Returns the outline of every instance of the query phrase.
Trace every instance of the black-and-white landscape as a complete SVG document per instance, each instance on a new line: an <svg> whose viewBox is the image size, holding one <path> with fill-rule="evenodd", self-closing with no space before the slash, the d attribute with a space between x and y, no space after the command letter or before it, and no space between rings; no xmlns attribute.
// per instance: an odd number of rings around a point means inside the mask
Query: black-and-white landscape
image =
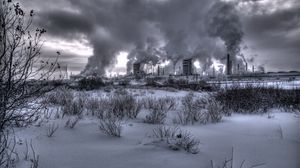
<svg viewBox="0 0 300 168"><path fill-rule="evenodd" d="M300 49L300 2L296 0L84 0L1 0L0 13L0 168L130 168L134 167L153 168L300 168Z"/></svg>

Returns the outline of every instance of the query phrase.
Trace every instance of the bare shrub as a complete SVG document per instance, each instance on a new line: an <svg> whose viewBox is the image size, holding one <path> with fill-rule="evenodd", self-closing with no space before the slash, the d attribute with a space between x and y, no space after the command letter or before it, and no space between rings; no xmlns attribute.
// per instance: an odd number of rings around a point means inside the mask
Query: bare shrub
<svg viewBox="0 0 300 168"><path fill-rule="evenodd" d="M8 146L8 137L6 133L7 132L0 132L0 166L5 166L5 165L7 161L6 155L6 151Z"/></svg>
<svg viewBox="0 0 300 168"><path fill-rule="evenodd" d="M273 97L274 101L277 105L277 107L282 109L286 111L296 111L300 112L300 89L293 89L289 90L277 89L275 97Z"/></svg>
<svg viewBox="0 0 300 168"><path fill-rule="evenodd" d="M147 98L142 99L143 107L146 109L152 109L154 106L156 99L154 98L149 97Z"/></svg>
<svg viewBox="0 0 300 168"><path fill-rule="evenodd" d="M1 130L0 133L0 167L11 168L17 167L16 166L16 162L20 161L19 160L19 156L15 149L16 145L16 141L15 137L11 138L9 138L9 132L7 131Z"/></svg>
<svg viewBox="0 0 300 168"><path fill-rule="evenodd" d="M215 99L220 102L223 107L223 111L230 115L231 112L244 113L266 113L269 109L273 108L277 108L282 109L288 111L300 111L300 89L295 89L287 90L279 88L271 87L249 85L243 86L238 85L234 85L234 86L219 90L215 96Z"/></svg>
<svg viewBox="0 0 300 168"><path fill-rule="evenodd" d="M108 101L103 101L104 105L105 106L109 105L108 109L110 113L119 118L129 117L130 118L136 118L141 109L141 103L135 99L132 95L128 94L124 95L114 95L109 98Z"/></svg>
<svg viewBox="0 0 300 168"><path fill-rule="evenodd" d="M231 112L246 113L251 113L266 112L268 108L269 101L271 102L272 98L266 91L264 88L257 86L248 85L244 86L234 85L235 86L221 90L217 93L216 98L220 103L224 105L224 110L229 116Z"/></svg>
<svg viewBox="0 0 300 168"><path fill-rule="evenodd" d="M190 93L184 97L183 97L181 101L182 107L181 111L177 112L175 119L173 121L176 123L182 124L184 125L189 124L193 124L200 121L203 123L205 123L207 119L205 114L205 110L206 102L205 98L197 97L191 92L192 93Z"/></svg>
<svg viewBox="0 0 300 168"><path fill-rule="evenodd" d="M237 163L235 163L234 156L234 150L232 147L231 157L228 159L224 158L226 159L222 162L221 166L216 166L216 168L233 168L235 167L232 165L237 165ZM260 167L266 165L265 163L258 163L260 164L255 164L248 167L249 168L253 168ZM237 168L246 168L245 165L245 160L243 160ZM211 168L215 168L213 160L211 160Z"/></svg>
<svg viewBox="0 0 300 168"><path fill-rule="evenodd" d="M167 140L167 139L176 137L179 131L179 128L177 127L168 127L161 125L157 127L158 128L153 129L153 135L154 137L159 139L161 141Z"/></svg>
<svg viewBox="0 0 300 168"><path fill-rule="evenodd" d="M169 107L163 102L165 101L160 101L160 99L155 100L151 101L152 104L149 107L149 109L150 113L146 116L145 121L146 123L157 124L163 124L167 116L167 111L168 113Z"/></svg>
<svg viewBox="0 0 300 168"><path fill-rule="evenodd" d="M175 110L177 106L176 105L176 101L174 97L170 97L166 96L168 97L161 98L158 100L164 102L166 105L169 111L170 110Z"/></svg>
<svg viewBox="0 0 300 168"><path fill-rule="evenodd" d="M136 99L130 94L121 95L117 94L113 94L115 95L112 95L107 98L94 98L86 100L85 107L89 113L93 114L91 115L96 115L98 118L103 119L107 117L113 116L122 119L125 117L132 118L136 118L140 111L142 106L142 103Z"/></svg>
<svg viewBox="0 0 300 168"><path fill-rule="evenodd" d="M162 98L146 98L140 101L143 104L144 108L148 109L150 112L146 117L145 122L153 124L162 124L164 121L167 115L167 112L171 110L175 110L176 108L176 103L175 98L170 97L166 97Z"/></svg>
<svg viewBox="0 0 300 168"><path fill-rule="evenodd" d="M37 155L33 146L32 141L31 139L30 143L30 147L32 155L31 159L30 157L29 154L30 156L29 148L27 140L25 142L26 147L24 157L25 160L30 160L31 164L31 168L38 168L39 162L39 155Z"/></svg>
<svg viewBox="0 0 300 168"><path fill-rule="evenodd" d="M54 91L47 93L44 97L42 103L48 105L60 105L62 106L69 103L70 102L74 99L74 97L70 89L69 89L65 87L62 87L58 88Z"/></svg>
<svg viewBox="0 0 300 168"><path fill-rule="evenodd" d="M79 92L77 96L74 100L78 103L77 104L83 108L86 106L87 94L85 93L80 92L80 94Z"/></svg>
<svg viewBox="0 0 300 168"><path fill-rule="evenodd" d="M160 126L154 129L153 130L153 134L154 138L158 138L160 142L161 141L167 143L168 147L172 149L173 150L178 150L183 149L188 152L191 153L195 154L199 152L198 147L200 143L199 140L195 139L189 132L185 131L183 131L177 127L175 127L171 128L171 127Z"/></svg>
<svg viewBox="0 0 300 168"><path fill-rule="evenodd" d="M63 118L66 115L77 115L78 117L82 117L83 112L84 108L84 104L83 106L82 102L73 100L74 101L69 102L62 107Z"/></svg>
<svg viewBox="0 0 300 168"><path fill-rule="evenodd" d="M57 119L61 118L61 110L60 112L61 109L60 108L56 108L56 109L55 113L54 118Z"/></svg>
<svg viewBox="0 0 300 168"><path fill-rule="evenodd" d="M29 148L27 140L25 142L25 147L24 158L25 160L29 160Z"/></svg>
<svg viewBox="0 0 300 168"><path fill-rule="evenodd" d="M41 127L44 122L44 120L43 119L39 119L36 123L35 126L37 127Z"/></svg>
<svg viewBox="0 0 300 168"><path fill-rule="evenodd" d="M153 108L155 109L151 109L150 114L146 116L145 122L147 123L156 124L160 124L164 123L166 116L166 111L163 110L158 108Z"/></svg>
<svg viewBox="0 0 300 168"><path fill-rule="evenodd" d="M182 106L182 110L177 113L177 117L174 121L177 123L183 124L185 125L191 123L197 122L200 115L200 110L202 109L197 109L198 106L195 106L194 95L193 93L189 93L189 94L182 98L181 102Z"/></svg>
<svg viewBox="0 0 300 168"><path fill-rule="evenodd" d="M207 118L210 122L215 123L220 122L222 119L223 115L222 111L223 107L220 103L213 98L211 98L207 100L207 107L206 105L207 113Z"/></svg>
<svg viewBox="0 0 300 168"><path fill-rule="evenodd" d="M73 129L80 119L78 116L74 116L76 117L70 117L66 122L65 127L68 128Z"/></svg>
<svg viewBox="0 0 300 168"><path fill-rule="evenodd" d="M31 163L31 168L38 168L39 164L39 155L36 154L34 148L32 144L32 141L30 145L32 153L32 158L30 159Z"/></svg>
<svg viewBox="0 0 300 168"><path fill-rule="evenodd" d="M49 120L51 118L52 114L52 110L48 109L50 108L45 107L43 112L42 112L43 114L43 118L47 120Z"/></svg>
<svg viewBox="0 0 300 168"><path fill-rule="evenodd" d="M189 93L187 96L183 97L181 102L182 104L182 110L176 113L176 116L172 122L185 125L189 124L193 124L197 122L204 124L211 122L215 123L221 121L223 115L222 111L222 107L219 102L216 101L212 96L206 97L195 97L193 93Z"/></svg>
<svg viewBox="0 0 300 168"><path fill-rule="evenodd" d="M100 119L99 125L99 129L104 133L111 136L117 137L121 137L122 126L122 122L119 118L115 117L108 117L105 119Z"/></svg>
<svg viewBox="0 0 300 168"><path fill-rule="evenodd" d="M133 98L129 100L125 107L126 112L125 110L125 112L126 116L130 118L136 118L140 111L142 106L140 102L136 100L132 97Z"/></svg>
<svg viewBox="0 0 300 168"><path fill-rule="evenodd" d="M96 116L100 119L103 119L111 115L112 116L114 115L113 110L114 109L112 105L112 104L109 99L103 98L101 98L99 102L100 106L99 109L95 112Z"/></svg>
<svg viewBox="0 0 300 168"><path fill-rule="evenodd" d="M58 130L59 126L57 124L53 123L48 125L46 134L48 137L52 137L57 130Z"/></svg>
<svg viewBox="0 0 300 168"><path fill-rule="evenodd" d="M86 108L88 113L90 113L93 117L97 111L101 109L101 105L100 101L102 101L98 98L90 98L92 99L87 99L85 104L85 108Z"/></svg>

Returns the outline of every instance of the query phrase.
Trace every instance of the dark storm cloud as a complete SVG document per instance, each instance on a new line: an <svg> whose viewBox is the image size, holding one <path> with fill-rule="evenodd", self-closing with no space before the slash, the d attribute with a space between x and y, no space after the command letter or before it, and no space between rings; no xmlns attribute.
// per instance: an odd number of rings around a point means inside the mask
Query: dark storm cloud
<svg viewBox="0 0 300 168"><path fill-rule="evenodd" d="M295 0L288 0L294 5L286 9L276 9L271 12L265 12L266 9L278 6L282 0L270 1L273 5L265 6L260 5L267 0L247 0L229 3L218 0L119 0L56 0L52 3L43 2L42 0L29 0L33 7L39 8L37 15L38 17L37 21L38 25L44 27L48 30L49 36L58 36L59 38L80 39L83 35L94 49L93 56L89 60L84 72L92 70L102 74L104 73L106 68L115 63L115 55L120 51L125 51L129 52L129 65L136 61L157 63L160 59L171 59L174 64L183 58L192 57L198 59L204 64L212 64L212 58L221 60L229 51L236 50L236 56L242 43L249 45L248 53L243 54L249 61L253 59L251 55L258 54L256 58L260 57L269 58L273 60L280 60L283 56L273 53L283 53L288 54L290 59L299 60L299 50L297 46L299 43L299 3ZM246 14L236 6L241 3L252 12ZM267 50L272 50L272 52L267 52ZM291 67L294 67L291 62Z"/></svg>
<svg viewBox="0 0 300 168"><path fill-rule="evenodd" d="M246 28L250 30L250 31L263 33L274 32L287 32L299 27L300 21L299 23L300 15L300 5L291 8L278 11L274 13L269 13L251 16L247 19L249 19L246 25Z"/></svg>
<svg viewBox="0 0 300 168"><path fill-rule="evenodd" d="M292 7L285 9L281 9L273 12L256 14L251 16L246 16L244 22L245 31L246 35L245 40L253 49L252 51L257 52L259 55L256 60L263 60L268 68L272 70L299 70L300 60L300 46L299 48L300 40L300 3L293 3Z"/></svg>
<svg viewBox="0 0 300 168"><path fill-rule="evenodd" d="M61 36L66 37L73 38L77 37L73 35L80 34L85 34L93 31L93 22L89 21L86 17L80 14L74 12L58 10L51 10L53 11L48 11L41 13L38 17L37 23L39 26L46 27L49 32L53 35Z"/></svg>

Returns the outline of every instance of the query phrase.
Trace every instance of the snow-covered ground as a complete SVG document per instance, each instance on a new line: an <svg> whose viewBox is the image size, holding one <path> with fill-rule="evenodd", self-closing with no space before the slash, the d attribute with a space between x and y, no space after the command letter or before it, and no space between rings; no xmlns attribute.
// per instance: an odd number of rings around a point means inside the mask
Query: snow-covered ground
<svg viewBox="0 0 300 168"><path fill-rule="evenodd" d="M118 138L107 136L100 131L98 125L98 119L90 117L85 117L81 119L74 129L65 128L66 118L62 119L51 119L40 126L31 126L27 128L21 128L15 129L16 138L18 143L17 149L20 153L20 160L25 149L25 141L32 140L36 153L40 155L39 167L44 168L128 168L142 167L145 168L211 168L211 160L213 161L214 167L221 166L225 158L230 158L233 149L234 168L239 168L244 160L244 168L247 168L253 165L260 164L259 168L300 168L300 114L294 113L289 113L273 110L270 114L258 115L249 115L233 114L232 116L223 118L221 123L204 125L198 124L183 126L178 126L183 130L187 130L196 138L200 140L199 153L195 154L191 154L184 151L174 151L164 146L152 144L153 137L151 137L152 131L157 125L148 124L143 122L143 112L136 119L124 121L122 137ZM183 91L173 92L161 90L150 90L130 89L129 92L140 98L147 96L160 97L169 96L174 97L178 100L189 92ZM55 123L59 125L59 128L51 138L46 136L47 128L50 123ZM109 94L102 91L96 92L89 92L91 96ZM25 163L21 161L17 167L26 167ZM172 126L171 121L166 124ZM206 93L196 93L200 95Z"/></svg>

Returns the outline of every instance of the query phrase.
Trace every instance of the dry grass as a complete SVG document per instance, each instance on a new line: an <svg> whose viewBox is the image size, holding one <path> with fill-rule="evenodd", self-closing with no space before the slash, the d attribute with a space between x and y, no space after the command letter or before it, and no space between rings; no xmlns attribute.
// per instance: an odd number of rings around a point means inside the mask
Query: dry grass
<svg viewBox="0 0 300 168"><path fill-rule="evenodd" d="M47 131L46 134L48 137L52 137L56 131L57 131L59 127L58 124L52 123L53 124L49 124L47 127Z"/></svg>
<svg viewBox="0 0 300 168"><path fill-rule="evenodd" d="M215 99L220 102L223 107L223 111L229 116L231 112L244 113L266 113L269 109L274 108L278 108L282 109L286 111L300 111L300 90L286 90L279 88L268 88L261 86L255 86L251 85L241 86L237 85L232 87L220 90L219 90L215 96Z"/></svg>
<svg viewBox="0 0 300 168"><path fill-rule="evenodd" d="M200 97L196 96L192 93L189 93L189 94L182 98L181 102L182 106L181 110L177 112L175 117L173 120L174 123L179 124L185 125L189 124L200 123L205 124L209 122L215 123L220 122L223 116L222 109L222 107L219 102L217 102L214 98L210 96L206 97Z"/></svg>
<svg viewBox="0 0 300 168"><path fill-rule="evenodd" d="M105 119L100 119L99 125L99 129L104 133L111 136L117 137L121 137L122 126L122 122L119 118L115 117L109 117Z"/></svg>
<svg viewBox="0 0 300 168"><path fill-rule="evenodd" d="M199 152L198 145L199 147L200 141L194 138L191 133L187 132L188 131L183 131L177 127L170 127L160 126L154 129L153 130L153 135L155 139L156 137L159 141L164 142L168 145L168 147L172 149L173 150L178 150L183 149L189 153L191 153L195 154Z"/></svg>

